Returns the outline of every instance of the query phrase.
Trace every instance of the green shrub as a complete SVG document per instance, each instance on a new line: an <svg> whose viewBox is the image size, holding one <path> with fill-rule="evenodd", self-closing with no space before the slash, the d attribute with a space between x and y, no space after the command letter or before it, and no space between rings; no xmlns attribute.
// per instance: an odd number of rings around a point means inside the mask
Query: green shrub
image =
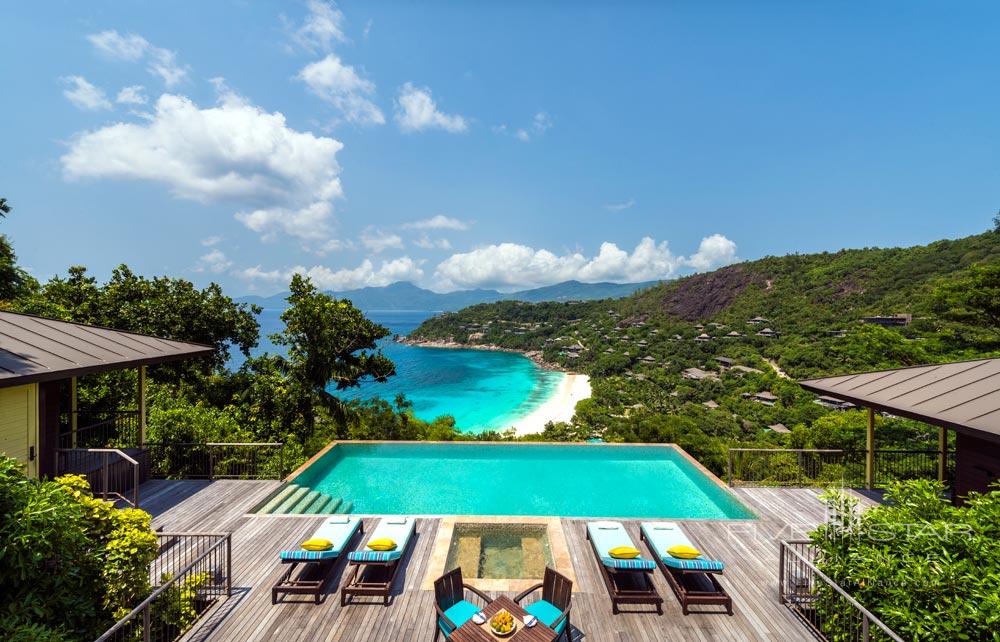
<svg viewBox="0 0 1000 642"><path fill-rule="evenodd" d="M93 497L85 480L77 476L65 476L52 481L33 482L24 478L19 462L0 456L0 508L3 516L0 529L0 583L4 588L4 599L0 604L0 631L4 639L27 635L37 630L41 639L57 639L64 634L71 638L94 638L149 593L148 568L157 551L157 539L150 527L150 515L135 509L117 510L109 503Z"/></svg>
<svg viewBox="0 0 1000 642"><path fill-rule="evenodd" d="M929 480L911 480L894 483L886 494L887 503L859 513L856 500L838 492L825 496L834 517L811 535L818 549L817 566L903 638L917 642L944 640L1000 640L1000 545L1000 490L970 496L963 507L955 507L945 498L943 485ZM849 608L832 594L822 595L818 607L826 619L827 637L832 640L854 639L849 632Z"/></svg>

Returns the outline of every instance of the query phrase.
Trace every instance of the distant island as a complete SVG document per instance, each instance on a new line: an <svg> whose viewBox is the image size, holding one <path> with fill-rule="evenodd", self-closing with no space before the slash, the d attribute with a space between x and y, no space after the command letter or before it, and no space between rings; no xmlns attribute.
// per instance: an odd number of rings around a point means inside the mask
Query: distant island
<svg viewBox="0 0 1000 642"><path fill-rule="evenodd" d="M453 311L477 304L508 300L531 302L551 302L588 301L597 299L620 298L657 285L658 281L621 284L605 282L587 283L572 280L549 286L507 293L489 289L480 289L438 293L420 287L408 282L398 282L382 287L368 287L337 292L332 290L326 293L341 299L349 299L358 309L383 311L404 310ZM286 307L287 292L265 297L253 295L241 297L237 301L259 305L266 309L278 309Z"/></svg>

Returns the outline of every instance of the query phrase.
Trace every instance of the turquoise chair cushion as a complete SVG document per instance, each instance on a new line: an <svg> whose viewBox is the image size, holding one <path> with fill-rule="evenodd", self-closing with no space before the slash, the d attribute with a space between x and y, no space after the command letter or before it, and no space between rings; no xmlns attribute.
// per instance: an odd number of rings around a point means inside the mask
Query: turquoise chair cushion
<svg viewBox="0 0 1000 642"><path fill-rule="evenodd" d="M540 600L524 607L525 611L537 618L541 622L547 626L551 627L554 622L558 619L562 612L559 608L545 600ZM564 618L554 630L558 633L561 633L567 621Z"/></svg>
<svg viewBox="0 0 1000 642"><path fill-rule="evenodd" d="M446 610L444 612L448 619L452 621L456 627L460 627L482 609L465 600L461 600ZM439 618L438 623L441 630L447 637L453 630L443 619Z"/></svg>

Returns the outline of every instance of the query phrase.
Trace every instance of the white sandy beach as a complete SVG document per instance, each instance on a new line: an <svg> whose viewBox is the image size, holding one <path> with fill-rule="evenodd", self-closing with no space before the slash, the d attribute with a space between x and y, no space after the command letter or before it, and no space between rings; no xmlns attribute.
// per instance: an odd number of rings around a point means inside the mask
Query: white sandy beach
<svg viewBox="0 0 1000 642"><path fill-rule="evenodd" d="M551 422L569 422L573 416L576 404L583 399L589 398L592 394L589 376L580 374L567 373L550 399L526 416L518 420L513 426L518 435L534 434L542 432L546 423Z"/></svg>

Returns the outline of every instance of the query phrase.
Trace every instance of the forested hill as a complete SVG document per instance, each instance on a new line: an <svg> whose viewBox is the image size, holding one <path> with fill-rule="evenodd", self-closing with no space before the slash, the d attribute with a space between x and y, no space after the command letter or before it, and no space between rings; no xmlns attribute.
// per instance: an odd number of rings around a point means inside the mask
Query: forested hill
<svg viewBox="0 0 1000 642"><path fill-rule="evenodd" d="M653 286L622 299L579 303L546 303L529 305L510 301L480 305L430 319L411 335L418 339L450 339L460 343L483 343L527 350L544 350L550 360L599 374L623 370L649 354L662 364L664 358L674 358L674 367L700 365L699 358L716 354L758 356L773 359L795 377L972 355L998 349L996 332L982 327L981 320L953 299L960 282L978 272L977 266L1000 264L1000 233L988 233L908 248L843 250L839 252L763 258ZM883 333L881 327L862 324L862 317L912 314L912 322ZM766 326L780 335L778 339L756 336ZM637 343L633 350L622 349L625 337ZM698 350L681 349L677 344L693 344ZM748 324L754 318L767 319L759 324ZM712 338L694 341L702 333ZM744 336L727 336L734 331Z"/></svg>
<svg viewBox="0 0 1000 642"><path fill-rule="evenodd" d="M664 283L620 299L589 302L529 304L511 301L477 305L429 319L410 335L413 341L448 341L540 352L546 361L592 375L593 397L578 404L573 424L548 428L544 439L583 439L597 436L613 441L676 441L717 473L725 469L726 449L735 446L857 448L864 444L864 413L830 409L793 382L805 377L998 354L1000 343L1000 233L992 232L910 248L844 250L836 253L770 257ZM929 437L925 427L888 417L880 435L886 447L921 448ZM906 315L883 325L863 322L864 317Z"/></svg>

